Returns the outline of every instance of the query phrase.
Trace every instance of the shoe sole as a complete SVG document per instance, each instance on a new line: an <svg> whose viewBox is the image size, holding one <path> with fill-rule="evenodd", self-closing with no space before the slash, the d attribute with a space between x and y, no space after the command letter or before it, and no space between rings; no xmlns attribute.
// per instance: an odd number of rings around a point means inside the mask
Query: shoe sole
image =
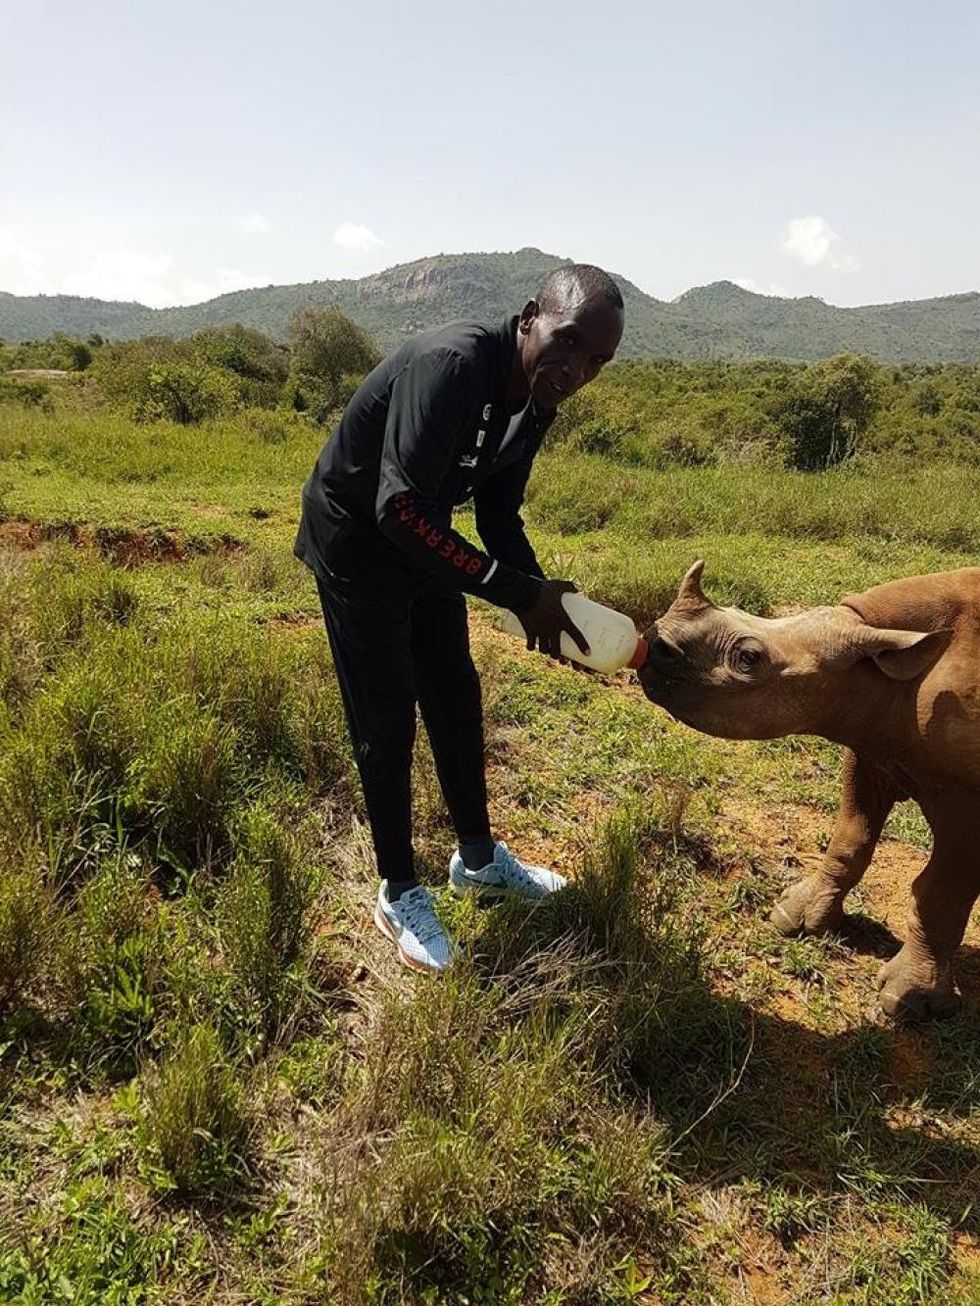
<svg viewBox="0 0 980 1306"><path fill-rule="evenodd" d="M377 906L374 915L374 923L378 929L387 939L395 944L399 959L403 965L417 972L432 975L441 975L446 968L429 967L413 958L406 953L397 937L393 932L388 921Z"/></svg>

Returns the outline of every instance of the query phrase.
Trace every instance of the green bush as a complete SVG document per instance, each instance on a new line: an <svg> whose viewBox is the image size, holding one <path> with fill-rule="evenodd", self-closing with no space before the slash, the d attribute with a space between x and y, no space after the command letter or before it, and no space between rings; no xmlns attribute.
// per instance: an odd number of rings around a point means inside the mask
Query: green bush
<svg viewBox="0 0 980 1306"><path fill-rule="evenodd" d="M311 304L297 311L290 320L287 330L292 349L290 376L284 394L285 401L299 411L309 412L320 421L350 397L360 378L380 362L381 355L371 337L335 306L317 306Z"/></svg>
<svg viewBox="0 0 980 1306"><path fill-rule="evenodd" d="M197 364L166 364L153 366L148 369L133 409L134 417L139 421L169 420L181 425L190 425L232 410L238 404L239 392L232 379L218 368Z"/></svg>
<svg viewBox="0 0 980 1306"><path fill-rule="evenodd" d="M7 378L0 374L0 404L17 404L29 409L38 409L48 412L53 411L50 385L42 380L32 379L28 380L22 379Z"/></svg>
<svg viewBox="0 0 980 1306"><path fill-rule="evenodd" d="M791 466L800 471L822 470L839 464L855 454L861 437L874 417L878 404L875 366L867 359L849 355L841 355L827 361L810 365L798 378L789 392L779 397L773 408L773 416L788 437Z"/></svg>
<svg viewBox="0 0 980 1306"><path fill-rule="evenodd" d="M273 407L278 401L289 364L284 350L262 335L239 326L211 329L180 341L158 336L117 343L99 349L92 370L100 389L110 403L127 411L136 421L171 421L179 425L192 425L249 406Z"/></svg>

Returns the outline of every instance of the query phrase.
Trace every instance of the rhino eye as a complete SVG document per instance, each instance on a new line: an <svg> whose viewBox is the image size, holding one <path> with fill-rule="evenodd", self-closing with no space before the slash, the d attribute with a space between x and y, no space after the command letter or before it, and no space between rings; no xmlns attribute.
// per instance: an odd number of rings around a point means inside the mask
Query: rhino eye
<svg viewBox="0 0 980 1306"><path fill-rule="evenodd" d="M760 649L744 644L735 651L734 662L736 669L741 672L751 672L761 663L763 655Z"/></svg>

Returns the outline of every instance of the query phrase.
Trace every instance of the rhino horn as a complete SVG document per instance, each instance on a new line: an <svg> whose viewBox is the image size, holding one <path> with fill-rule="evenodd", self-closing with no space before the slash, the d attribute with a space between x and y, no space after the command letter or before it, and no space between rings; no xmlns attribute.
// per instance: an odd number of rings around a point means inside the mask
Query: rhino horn
<svg viewBox="0 0 980 1306"><path fill-rule="evenodd" d="M700 582L704 567L704 560L698 560L688 570L681 583L675 604L688 608L699 608L713 606L703 592Z"/></svg>
<svg viewBox="0 0 980 1306"><path fill-rule="evenodd" d="M861 624L850 633L849 650L854 658L871 658L882 672L891 678L899 681L912 680L927 670L948 645L953 632L947 629L930 632L920 632L877 628Z"/></svg>

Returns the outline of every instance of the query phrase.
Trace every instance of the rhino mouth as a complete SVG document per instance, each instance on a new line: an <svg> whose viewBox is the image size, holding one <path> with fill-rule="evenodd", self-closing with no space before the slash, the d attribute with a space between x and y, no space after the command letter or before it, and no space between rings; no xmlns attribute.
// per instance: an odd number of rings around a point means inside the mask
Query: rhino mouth
<svg viewBox="0 0 980 1306"><path fill-rule="evenodd" d="M676 664L668 667L664 665L663 644L655 624L643 634L647 647L647 657L637 670L638 679L645 695L649 700L662 705L670 697L671 691L680 686L679 668Z"/></svg>

